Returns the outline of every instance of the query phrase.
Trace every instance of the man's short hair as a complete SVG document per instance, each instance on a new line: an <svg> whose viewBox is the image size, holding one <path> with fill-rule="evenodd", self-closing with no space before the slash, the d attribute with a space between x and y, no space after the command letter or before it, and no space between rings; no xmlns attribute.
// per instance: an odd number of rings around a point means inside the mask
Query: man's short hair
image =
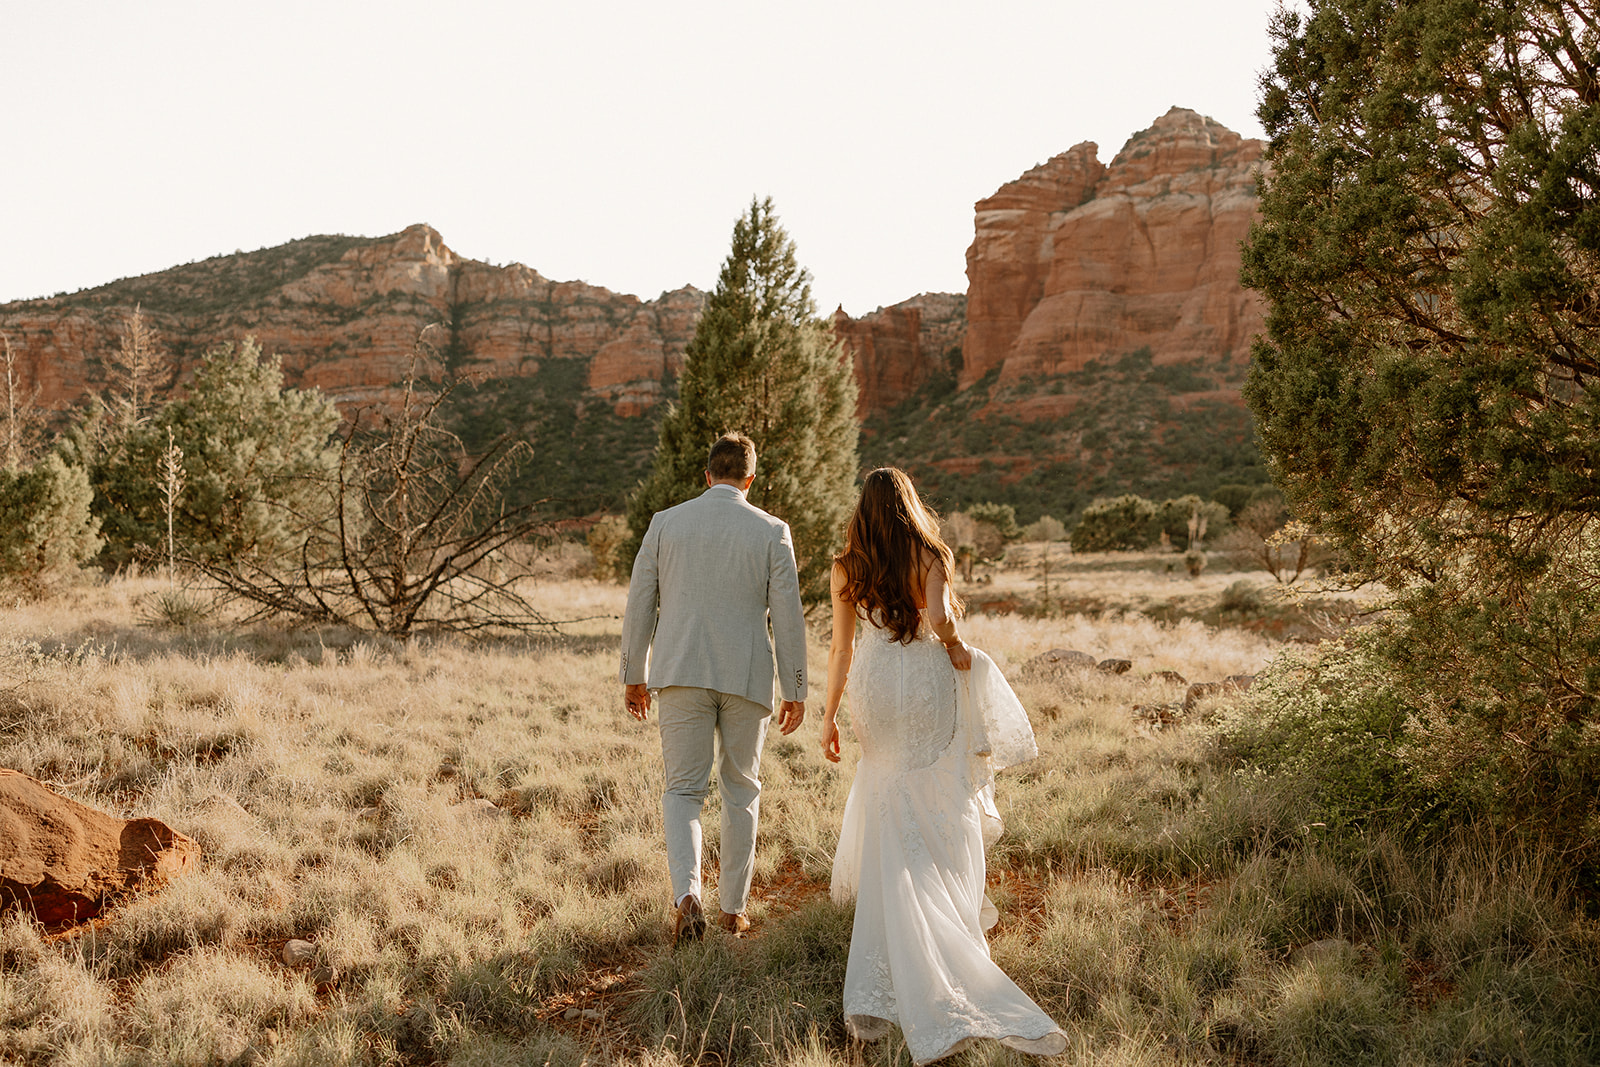
<svg viewBox="0 0 1600 1067"><path fill-rule="evenodd" d="M713 445L708 456L707 471L715 481L740 481L751 476L756 470L756 451L753 441L743 433L729 433L722 435Z"/></svg>

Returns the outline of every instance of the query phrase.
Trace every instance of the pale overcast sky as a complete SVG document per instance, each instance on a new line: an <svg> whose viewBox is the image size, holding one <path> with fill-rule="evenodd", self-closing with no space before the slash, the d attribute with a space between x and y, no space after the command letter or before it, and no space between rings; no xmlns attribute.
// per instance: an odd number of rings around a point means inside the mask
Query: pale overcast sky
<svg viewBox="0 0 1600 1067"><path fill-rule="evenodd" d="M377 236L427 221L458 255L496 263L521 262L556 280L579 279L648 299L685 283L711 288L736 218L754 195L771 195L814 280L819 310L861 314L925 291L963 291L974 201L1077 141L1096 140L1102 161L1174 104L1192 108L1247 136L1261 136L1254 114L1257 74L1270 61L1265 27L1276 0L1062 0L1058 2L603 2L165 2L0 0L4 161L0 163L0 302L85 288L238 249L251 250L320 232Z"/></svg>

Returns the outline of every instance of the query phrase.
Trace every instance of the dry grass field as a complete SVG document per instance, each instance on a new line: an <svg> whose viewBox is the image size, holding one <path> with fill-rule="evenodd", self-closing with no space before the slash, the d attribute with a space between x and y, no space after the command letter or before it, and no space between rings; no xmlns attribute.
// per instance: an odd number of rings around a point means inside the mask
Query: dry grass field
<svg viewBox="0 0 1600 1067"><path fill-rule="evenodd" d="M221 617L182 630L146 622L157 581L119 580L0 610L0 762L116 814L156 815L203 844L201 866L165 892L128 901L88 926L53 934L13 915L0 922L0 1062L40 1065L121 1064L806 1065L908 1064L902 1044L854 1045L843 1034L839 1000L851 915L825 898L830 859L854 760L830 767L816 751L821 686L797 735L769 740L750 936L672 949L659 808L661 770L656 732L623 714L614 666L623 588L555 577L533 592L552 617L577 620L552 636L397 643L347 633L238 626ZM1066 597L1099 602L1094 613L975 614L963 629L1005 669L1033 718L1042 758L1001 778L999 801L1009 829L991 857L990 884L1003 917L990 942L995 958L1073 1034L1069 1062L1095 1064L1581 1062L1595 1025L1572 1022L1597 1002L1578 976L1600 956L1600 936L1565 904L1536 856L1412 856L1380 840L1353 857L1320 851L1289 801L1207 756L1203 715L1157 730L1130 709L1183 696L1158 670L1199 682L1259 671L1281 646L1251 624L1209 625L1201 619L1245 574L1174 578L1152 557L1079 558L1057 576ZM1132 660L1128 673L1029 674L1022 665L1052 647ZM1036 595L1040 579L1027 562L968 592ZM298 968L281 961L288 939L312 941L317 958ZM984 1047L953 1062L1009 1065L1023 1057ZM817 620L811 656L824 664L826 619ZM706 824L713 854L717 821L713 794Z"/></svg>

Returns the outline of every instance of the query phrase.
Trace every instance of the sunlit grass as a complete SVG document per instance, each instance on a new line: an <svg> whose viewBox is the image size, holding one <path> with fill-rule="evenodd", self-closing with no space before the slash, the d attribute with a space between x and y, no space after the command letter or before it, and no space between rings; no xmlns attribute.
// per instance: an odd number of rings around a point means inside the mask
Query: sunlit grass
<svg viewBox="0 0 1600 1067"><path fill-rule="evenodd" d="M622 588L553 576L536 587L536 603L567 623L561 636L395 641L343 632L213 624L176 630L140 621L151 580L116 581L0 612L0 761L111 812L158 816L203 844L200 867L161 894L133 900L77 932L51 938L15 916L0 923L0 1061L34 1064L308 1063L889 1065L910 1062L897 1037L866 1047L845 1038L838 1003L851 917L824 893L855 753L835 768L815 748L821 684L800 733L768 740L751 937L672 950L659 807L661 768L656 730L623 714L614 667ZM1070 1031L1069 1062L1137 1065L1244 1062L1595 1062L1600 936L1537 854L1479 842L1418 855L1380 837L1355 850L1321 848L1294 803L1213 762L1197 724L1151 733L1130 712L1134 705L1181 700L1183 688L1150 676L1163 670L1200 682L1259 671L1277 646L1248 629L1153 621L1135 603L1166 580L1108 558L1096 594L1119 605L1094 616L972 615L961 628L1011 676L1035 724L1042 758L1001 776L999 800L1009 831L991 856L991 892L1003 912L991 946L997 961ZM1128 673L1028 671L1028 661L1054 647L1133 661ZM279 953L290 937L314 942L320 970L286 968ZM958 1064L1017 1064L1025 1058L993 1045L961 1054ZM714 878L717 818L714 792L705 819ZM825 662L821 632L813 634L813 663Z"/></svg>

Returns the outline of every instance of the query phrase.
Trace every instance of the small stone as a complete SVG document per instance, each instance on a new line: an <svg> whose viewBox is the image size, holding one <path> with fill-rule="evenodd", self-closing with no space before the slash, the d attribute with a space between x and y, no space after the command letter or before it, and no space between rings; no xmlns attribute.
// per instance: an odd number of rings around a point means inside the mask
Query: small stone
<svg viewBox="0 0 1600 1067"><path fill-rule="evenodd" d="M1223 683L1216 682L1192 683L1186 691L1183 706L1186 711L1191 710L1197 702L1224 690Z"/></svg>
<svg viewBox="0 0 1600 1067"><path fill-rule="evenodd" d="M281 957L285 965L295 968L303 967L314 962L317 955L317 949L314 943L306 940L292 939L285 943L282 950Z"/></svg>
<svg viewBox="0 0 1600 1067"><path fill-rule="evenodd" d="M1132 709L1133 717L1152 731L1158 731L1178 723L1183 718L1183 705L1175 703L1155 704L1135 705Z"/></svg>
<svg viewBox="0 0 1600 1067"><path fill-rule="evenodd" d="M1233 675L1226 678L1223 684L1234 691L1243 692L1250 689L1255 679L1256 675Z"/></svg>
<svg viewBox="0 0 1600 1067"><path fill-rule="evenodd" d="M319 993L328 991L337 983L337 972L328 962L324 961L319 963L312 971L309 977L310 982Z"/></svg>
<svg viewBox="0 0 1600 1067"><path fill-rule="evenodd" d="M595 1009L584 1009L582 1012L582 1018L589 1020L599 1020L603 1018L602 1012Z"/></svg>
<svg viewBox="0 0 1600 1067"><path fill-rule="evenodd" d="M1170 670L1163 670L1150 673L1148 680L1183 686L1187 686L1187 680L1180 673Z"/></svg>
<svg viewBox="0 0 1600 1067"><path fill-rule="evenodd" d="M580 1009L574 1006L567 1009L563 1014L563 1019L567 1021L573 1021L579 1019L582 1013Z"/></svg>
<svg viewBox="0 0 1600 1067"><path fill-rule="evenodd" d="M1125 659L1109 658L1096 664L1096 668L1102 672L1119 675L1128 672L1132 666L1131 661Z"/></svg>

